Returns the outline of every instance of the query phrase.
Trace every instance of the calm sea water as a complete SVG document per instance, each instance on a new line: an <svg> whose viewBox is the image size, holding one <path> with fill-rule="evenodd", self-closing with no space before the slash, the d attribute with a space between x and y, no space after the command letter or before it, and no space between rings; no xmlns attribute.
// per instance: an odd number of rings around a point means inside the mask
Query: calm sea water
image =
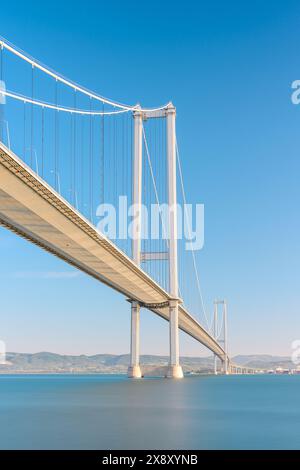
<svg viewBox="0 0 300 470"><path fill-rule="evenodd" d="M0 376L0 449L7 449L157 449L300 449L300 376L219 376L189 377L179 381L163 379L146 379L134 381L121 376L94 376L59 375L27 376Z"/></svg>

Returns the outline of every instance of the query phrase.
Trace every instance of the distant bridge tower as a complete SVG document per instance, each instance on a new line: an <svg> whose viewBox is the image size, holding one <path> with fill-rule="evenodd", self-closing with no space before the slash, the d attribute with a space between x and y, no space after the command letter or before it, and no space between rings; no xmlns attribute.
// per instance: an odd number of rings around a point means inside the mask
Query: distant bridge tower
<svg viewBox="0 0 300 470"><path fill-rule="evenodd" d="M219 341L219 343L223 343L225 355L223 361L223 370L225 374L228 374L230 371L228 356L228 341L227 318L227 304L225 300L214 300L214 325L213 332L215 339ZM218 331L218 306L222 304L222 307L220 331ZM217 357L215 354L214 361L214 373L217 374ZM223 338L220 340L219 336L222 331L223 333Z"/></svg>
<svg viewBox="0 0 300 470"><path fill-rule="evenodd" d="M176 174L176 110L171 102L167 107L159 112L147 112L136 109L133 114L134 122L134 145L133 168L133 188L134 220L132 248L133 259L138 266L140 266L141 258L141 229L142 219L141 215L142 195L143 123L143 119L160 118L165 118L167 122L167 175L169 218L168 222L169 256L169 282L171 299L169 303L169 324L170 356L167 376L171 378L183 378L183 372L179 362L179 340L178 317L179 294L178 281L177 229L177 192L176 183L177 179ZM140 333L139 329L140 325L140 306L139 302L133 301L131 304L131 336L130 365L128 371L128 376L134 378L139 378L142 376L140 367L139 358Z"/></svg>

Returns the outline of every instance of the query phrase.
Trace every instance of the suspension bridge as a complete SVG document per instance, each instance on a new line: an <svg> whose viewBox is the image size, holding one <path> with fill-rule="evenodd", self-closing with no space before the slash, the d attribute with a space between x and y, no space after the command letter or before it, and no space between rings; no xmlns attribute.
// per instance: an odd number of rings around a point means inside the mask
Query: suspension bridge
<svg viewBox="0 0 300 470"><path fill-rule="evenodd" d="M228 357L227 340L227 309L225 301L216 301L211 325L204 305L194 249L186 250L186 241L178 236L178 210L180 200L184 208L182 216L188 228L188 240L192 240L192 225L186 199L182 168L176 138L176 110L172 103L150 109L122 104L105 98L63 77L5 40L0 38L0 224L5 227L124 295L131 305L131 344L128 376L136 378L143 376L139 356L140 344L140 309L145 308L169 322L170 356L166 376L177 378L183 377L179 353L179 328L210 350L215 356L215 373L219 370L224 373L253 372L232 363ZM121 206L125 212L130 207L130 223L119 216ZM151 236L154 217L159 235ZM144 208L148 209L150 215L147 221ZM224 311L218 315L219 305Z"/></svg>

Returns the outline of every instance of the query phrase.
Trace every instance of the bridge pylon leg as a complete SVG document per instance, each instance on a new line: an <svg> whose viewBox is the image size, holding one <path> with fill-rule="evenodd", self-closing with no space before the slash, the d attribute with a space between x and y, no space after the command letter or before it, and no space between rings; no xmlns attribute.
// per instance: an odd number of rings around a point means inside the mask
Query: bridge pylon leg
<svg viewBox="0 0 300 470"><path fill-rule="evenodd" d="M170 362L167 376L170 378L183 378L183 373L182 368L179 363L179 345L178 322L178 301L173 299L170 303L170 328L169 332L170 336Z"/></svg>
<svg viewBox="0 0 300 470"><path fill-rule="evenodd" d="M224 363L225 369L225 374L229 374L230 373L229 360L228 356L227 331L227 305L225 300L224 299L223 307L223 311L224 331L224 341L225 359Z"/></svg>
<svg viewBox="0 0 300 470"><path fill-rule="evenodd" d="M224 371L225 375L231 374L230 373L230 367L228 362L228 358L226 355L224 362Z"/></svg>
<svg viewBox="0 0 300 470"><path fill-rule="evenodd" d="M128 377L133 378L140 378L142 377L139 360L140 353L139 348L140 350L140 306L138 302L132 302L131 307L131 339L130 360L130 364L128 368Z"/></svg>
<svg viewBox="0 0 300 470"><path fill-rule="evenodd" d="M214 336L217 341L217 326L218 318L217 320L218 314L218 305L216 301L214 303ZM217 365L217 356L215 353L214 358L214 374L216 375L218 374Z"/></svg>
<svg viewBox="0 0 300 470"><path fill-rule="evenodd" d="M133 223L132 253L134 262L140 267L141 251L141 215L142 193L142 132L143 128L142 119L142 113L139 107L133 114L134 122L134 147L133 170L133 202L135 209L135 215ZM133 301L131 304L131 337L130 364L128 370L128 377L135 378L141 378L142 376L139 362L140 336L140 306L138 302Z"/></svg>
<svg viewBox="0 0 300 470"><path fill-rule="evenodd" d="M169 228L169 270L170 292L172 298L169 305L169 312L170 316L169 320L170 344L170 361L167 376L171 378L183 378L183 372L179 362L179 344L178 321L178 302L179 304L178 271L177 240L177 210L176 165L176 108L170 103L167 109L167 152L168 184Z"/></svg>

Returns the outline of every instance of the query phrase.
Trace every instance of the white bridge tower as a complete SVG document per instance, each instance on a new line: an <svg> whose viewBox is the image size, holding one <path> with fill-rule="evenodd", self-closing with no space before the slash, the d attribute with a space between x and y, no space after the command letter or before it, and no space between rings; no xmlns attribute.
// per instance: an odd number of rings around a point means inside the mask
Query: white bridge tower
<svg viewBox="0 0 300 470"><path fill-rule="evenodd" d="M177 199L176 176L176 110L171 102L167 107L161 111L149 112L142 111L138 108L133 112L134 124L134 145L133 168L133 185L134 223L132 247L133 260L139 267L141 260L141 222L142 187L143 131L143 119L160 118L165 118L167 121L167 174L169 218L168 223L169 228L168 232L169 248L168 261L169 259L169 282L171 299L169 302L169 328L170 356L167 376L171 378L183 378L183 373L179 361L178 305L180 301L179 297L178 280L177 232ZM142 377L139 359L140 333L140 310L141 304L137 301L131 301L131 337L130 364L128 370L128 376L134 378L138 378ZM155 308L154 304L150 306Z"/></svg>

